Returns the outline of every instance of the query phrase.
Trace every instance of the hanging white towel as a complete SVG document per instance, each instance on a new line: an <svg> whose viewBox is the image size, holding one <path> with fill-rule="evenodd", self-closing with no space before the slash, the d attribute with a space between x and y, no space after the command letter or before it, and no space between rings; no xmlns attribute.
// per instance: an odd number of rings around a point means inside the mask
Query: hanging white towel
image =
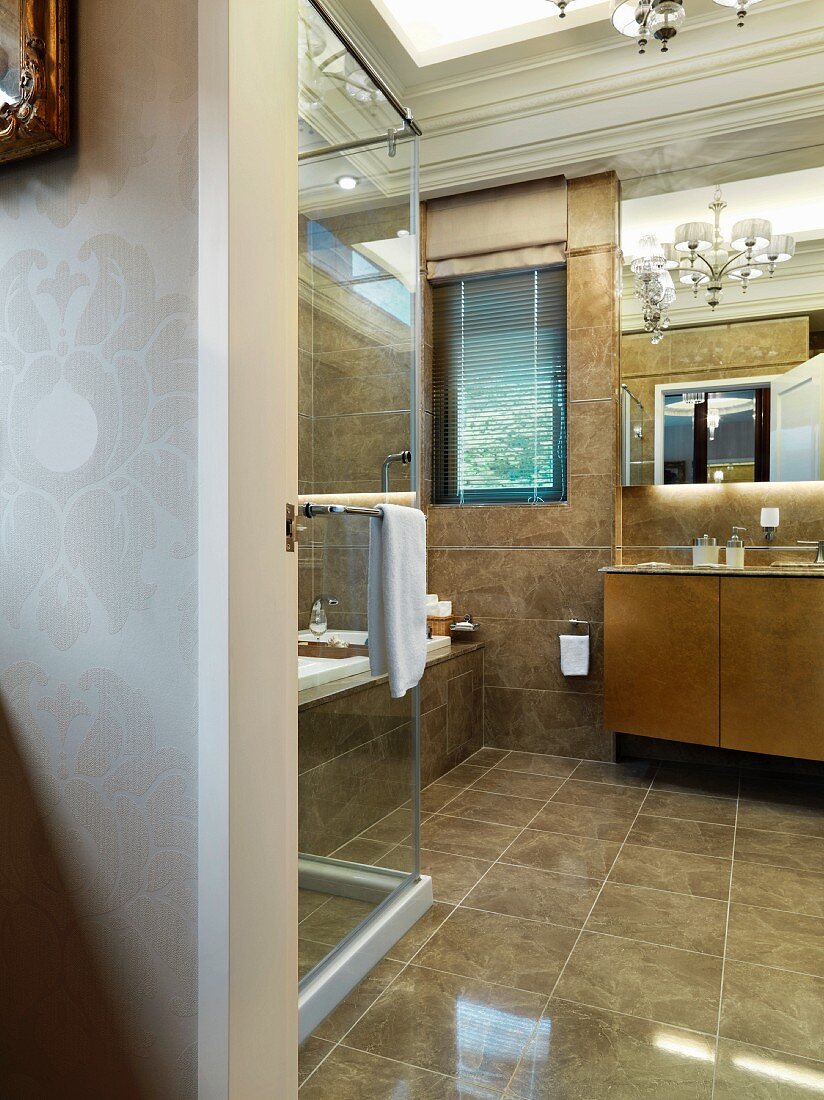
<svg viewBox="0 0 824 1100"><path fill-rule="evenodd" d="M561 671L564 676L587 676L589 671L589 647L590 639L588 634L584 635L560 635L560 651Z"/></svg>
<svg viewBox="0 0 824 1100"><path fill-rule="evenodd" d="M391 697L400 698L421 680L426 663L426 522L421 510L385 503L378 506L383 517L370 519L370 535L368 581L368 641L371 673L376 676L388 673Z"/></svg>

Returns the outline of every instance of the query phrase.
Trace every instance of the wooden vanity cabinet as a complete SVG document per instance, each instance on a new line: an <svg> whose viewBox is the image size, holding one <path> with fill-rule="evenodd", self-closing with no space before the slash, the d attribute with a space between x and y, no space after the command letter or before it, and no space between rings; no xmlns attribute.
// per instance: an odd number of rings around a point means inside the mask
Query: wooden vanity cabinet
<svg viewBox="0 0 824 1100"><path fill-rule="evenodd" d="M720 685L721 745L728 748L814 760L824 760L824 579L808 578L737 577L721 580L720 635Z"/></svg>
<svg viewBox="0 0 824 1100"><path fill-rule="evenodd" d="M609 574L605 575L605 724L612 730L658 738L717 746L719 742L719 580L713 577L665 575Z"/></svg>
<svg viewBox="0 0 824 1100"><path fill-rule="evenodd" d="M824 760L824 578L762 577L612 573L605 575L605 726L611 731L788 757Z"/></svg>

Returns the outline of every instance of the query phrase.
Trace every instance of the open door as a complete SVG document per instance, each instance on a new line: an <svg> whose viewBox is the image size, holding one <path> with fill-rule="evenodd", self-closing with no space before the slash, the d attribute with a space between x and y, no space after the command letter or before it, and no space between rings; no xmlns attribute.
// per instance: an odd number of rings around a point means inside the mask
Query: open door
<svg viewBox="0 0 824 1100"><path fill-rule="evenodd" d="M822 432L824 428L824 354L820 354L772 381L770 445L770 481L815 481L824 479L824 452L822 448Z"/></svg>

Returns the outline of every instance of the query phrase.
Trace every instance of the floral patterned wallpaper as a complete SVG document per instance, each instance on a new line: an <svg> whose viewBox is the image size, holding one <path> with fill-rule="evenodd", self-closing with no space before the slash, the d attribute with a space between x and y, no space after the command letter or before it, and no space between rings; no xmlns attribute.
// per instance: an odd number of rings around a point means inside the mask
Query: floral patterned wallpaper
<svg viewBox="0 0 824 1100"><path fill-rule="evenodd" d="M70 150L0 168L0 735L14 742L87 938L123 1023L128 1056L137 1063L147 1096L185 1098L196 1095L196 454L196 66L196 0L86 0L77 6L72 39L76 51L75 134ZM31 831L5 829L0 786L0 825L16 851L0 865L0 928L24 922L34 943L55 931L48 904L31 895L21 868L42 858ZM0 1095L49 1095L45 1068L18 1061L12 1068L0 1061ZM67 994L70 978L60 972L48 996ZM14 943L0 934L0 970Z"/></svg>

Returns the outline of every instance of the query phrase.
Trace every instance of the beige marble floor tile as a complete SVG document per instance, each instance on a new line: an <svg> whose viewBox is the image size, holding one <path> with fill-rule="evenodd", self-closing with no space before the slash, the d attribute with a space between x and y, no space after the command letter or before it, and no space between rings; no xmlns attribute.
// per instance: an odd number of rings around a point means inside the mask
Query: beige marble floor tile
<svg viewBox="0 0 824 1100"><path fill-rule="evenodd" d="M771 833L739 827L736 834L735 859L747 862L764 864L804 871L820 872L824 866L824 840L810 837L784 833Z"/></svg>
<svg viewBox="0 0 824 1100"><path fill-rule="evenodd" d="M715 1034L721 981L722 959L713 956L585 932L573 951L555 993L560 998L682 1027Z"/></svg>
<svg viewBox="0 0 824 1100"><path fill-rule="evenodd" d="M299 889L299 905L298 910L299 922L304 920L308 916L329 900L331 895L327 893L318 892L304 889Z"/></svg>
<svg viewBox="0 0 824 1100"><path fill-rule="evenodd" d="M421 791L421 810L425 813L436 813L461 793L466 788L455 786L437 783Z"/></svg>
<svg viewBox="0 0 824 1100"><path fill-rule="evenodd" d="M587 930L715 955L723 956L727 913L727 903L682 894L611 883L607 882L585 926Z"/></svg>
<svg viewBox="0 0 824 1100"><path fill-rule="evenodd" d="M633 826L628 839L630 843L724 858L732 857L734 832L732 827L697 821L673 820L656 817L648 817L641 813Z"/></svg>
<svg viewBox="0 0 824 1100"><path fill-rule="evenodd" d="M300 980L328 954L331 948L328 944L322 944L299 938L298 943L298 975Z"/></svg>
<svg viewBox="0 0 824 1100"><path fill-rule="evenodd" d="M300 1100L392 1100L396 1097L406 1100L497 1100L501 1094L471 1083L462 1083L431 1071L382 1058L340 1045L333 1052L300 1090Z"/></svg>
<svg viewBox="0 0 824 1100"><path fill-rule="evenodd" d="M737 903L760 906L817 917L824 918L824 873L819 874L735 860L732 879L732 900Z"/></svg>
<svg viewBox="0 0 824 1100"><path fill-rule="evenodd" d="M658 768L657 764L644 761L633 761L622 763L608 763L599 761L583 760L574 773L577 780L627 786L645 789L650 787Z"/></svg>
<svg viewBox="0 0 824 1100"><path fill-rule="evenodd" d="M429 787L444 785L455 787L467 787L483 776L488 771L488 767L479 767L465 763L463 763L440 777Z"/></svg>
<svg viewBox="0 0 824 1100"><path fill-rule="evenodd" d="M768 909L733 903L730 912L727 952L728 958L791 970L824 978L824 919Z"/></svg>
<svg viewBox="0 0 824 1100"><path fill-rule="evenodd" d="M579 763L578 759L542 754L537 754L514 751L509 753L504 761L499 762L496 766L510 771L523 772L565 778L575 771Z"/></svg>
<svg viewBox="0 0 824 1100"><path fill-rule="evenodd" d="M362 839L375 840L381 842L385 841L396 844L406 840L411 834L414 822L412 806L398 808L360 834Z"/></svg>
<svg viewBox="0 0 824 1100"><path fill-rule="evenodd" d="M495 864L466 898L465 905L493 912L578 928L582 926L601 886L598 881L523 867Z"/></svg>
<svg viewBox="0 0 824 1100"><path fill-rule="evenodd" d="M508 1095L528 1100L711 1100L715 1039L677 1028L553 998L522 1060Z"/></svg>
<svg viewBox="0 0 824 1100"><path fill-rule="evenodd" d="M721 1039L718 1050L714 1100L811 1100L824 1093L824 1064L757 1047Z"/></svg>
<svg viewBox="0 0 824 1100"><path fill-rule="evenodd" d="M335 945L355 928L374 911L376 904L343 897L332 897L326 904L308 916L300 926L301 936L314 942Z"/></svg>
<svg viewBox="0 0 824 1100"><path fill-rule="evenodd" d="M736 801L709 795L693 794L677 794L667 791L651 790L644 803L643 811L645 815L700 821L732 826L736 821Z"/></svg>
<svg viewBox="0 0 824 1100"><path fill-rule="evenodd" d="M618 843L597 840L584 837L526 829L514 842L503 858L506 863L529 866L543 870L598 879L603 879L610 869L620 848Z"/></svg>
<svg viewBox="0 0 824 1100"><path fill-rule="evenodd" d="M739 824L744 827L775 832L805 835L824 839L824 798L812 797L794 802L788 799L784 801L749 801L742 799L739 805Z"/></svg>
<svg viewBox="0 0 824 1100"><path fill-rule="evenodd" d="M473 979L424 969L410 965L347 1036L347 1046L493 1088L504 1088L515 1069L543 1008L543 995L508 989Z"/></svg>
<svg viewBox="0 0 824 1100"><path fill-rule="evenodd" d="M720 1033L723 1037L804 1057L821 1060L824 1056L824 979L750 964L727 959L725 971Z"/></svg>
<svg viewBox="0 0 824 1100"><path fill-rule="evenodd" d="M514 795L502 795L471 788L462 793L440 811L445 815L508 825L521 828L529 824L544 805L543 800L519 797Z"/></svg>
<svg viewBox="0 0 824 1100"><path fill-rule="evenodd" d="M569 778L553 795L551 801L577 805L591 806L636 814L641 807L646 797L646 790L635 788L581 781Z"/></svg>
<svg viewBox="0 0 824 1100"><path fill-rule="evenodd" d="M609 880L637 886L666 890L724 901L728 900L732 860L692 853L676 852L671 850L641 846L627 843L621 851L609 876Z"/></svg>
<svg viewBox="0 0 824 1100"><path fill-rule="evenodd" d="M318 1066L334 1049L334 1043L311 1035L299 1048L298 1061L298 1075L299 1085L303 1083L306 1079Z"/></svg>
<svg viewBox="0 0 824 1100"><path fill-rule="evenodd" d="M496 859L509 846L519 833L518 829L503 825L438 815L434 815L421 827L421 843L423 847L440 851L490 860Z"/></svg>
<svg viewBox="0 0 824 1100"><path fill-rule="evenodd" d="M686 764L662 763L652 785L653 791L666 791L683 794L691 793L733 798L738 796L739 777L737 769L732 768L700 767Z"/></svg>
<svg viewBox="0 0 824 1100"><path fill-rule="evenodd" d="M634 812L627 810L615 810L608 807L590 806L550 801L540 811L530 824L531 829L542 830L586 837L600 840L622 842L627 836L635 817Z"/></svg>
<svg viewBox="0 0 824 1100"><path fill-rule="evenodd" d="M487 768L500 765L503 760L510 755L509 750L493 748L484 746L463 762L473 766L479 766Z"/></svg>
<svg viewBox="0 0 824 1100"><path fill-rule="evenodd" d="M332 853L332 858L346 862L352 862L370 866L378 865L378 861L398 842L379 841L358 837L340 847Z"/></svg>
<svg viewBox="0 0 824 1100"><path fill-rule="evenodd" d="M472 888L491 866L491 862L469 857L421 849L421 872L433 879L434 900L456 905Z"/></svg>
<svg viewBox="0 0 824 1100"><path fill-rule="evenodd" d="M371 1005L384 991L403 969L403 964L395 960L383 959L368 974L315 1029L314 1033L317 1037L332 1041L339 1041Z"/></svg>
<svg viewBox="0 0 824 1100"><path fill-rule="evenodd" d="M509 771L502 767L496 767L477 780L473 785L473 789L482 790L495 793L531 798L546 801L556 792L563 782L561 778L523 772Z"/></svg>
<svg viewBox="0 0 824 1100"><path fill-rule="evenodd" d="M551 992L575 942L578 934L575 929L474 910L458 908L446 920L415 959L416 965L484 980L519 989L547 994Z"/></svg>
<svg viewBox="0 0 824 1100"><path fill-rule="evenodd" d="M397 960L405 963L410 961L443 923L453 910L455 906L441 902L435 901L423 916L415 924L387 953L387 958Z"/></svg>

